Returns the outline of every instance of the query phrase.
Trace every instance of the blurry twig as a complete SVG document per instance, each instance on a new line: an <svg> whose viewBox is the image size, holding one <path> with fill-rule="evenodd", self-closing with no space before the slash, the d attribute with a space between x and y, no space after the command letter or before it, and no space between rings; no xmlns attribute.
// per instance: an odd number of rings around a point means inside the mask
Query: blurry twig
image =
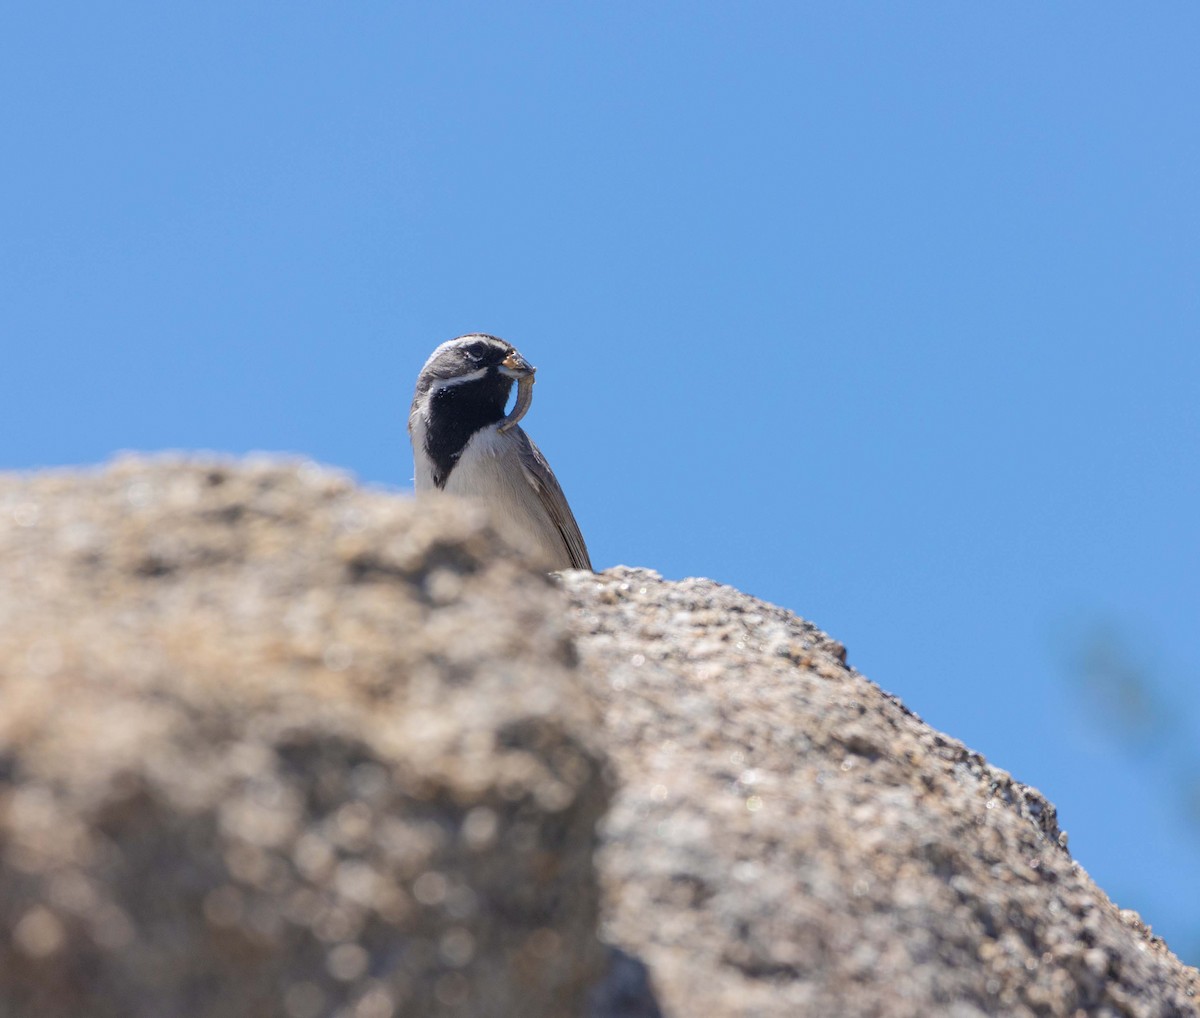
<svg viewBox="0 0 1200 1018"><path fill-rule="evenodd" d="M1191 705L1161 677L1161 669L1149 647L1129 641L1122 626L1112 621L1094 621L1078 629L1062 643L1065 674L1080 693L1080 702L1104 733L1142 767L1154 770L1156 779L1170 792L1184 826L1200 839L1200 719ZM1196 930L1188 943L1174 945L1181 957L1190 957L1194 964L1200 955L1200 929Z"/></svg>
<svg viewBox="0 0 1200 1018"><path fill-rule="evenodd" d="M1180 724L1176 705L1169 704L1170 697L1155 683L1153 662L1134 652L1123 639L1117 625L1093 622L1068 648L1068 674L1084 693L1083 704L1109 734L1134 749L1144 749L1158 745L1178 731Z"/></svg>

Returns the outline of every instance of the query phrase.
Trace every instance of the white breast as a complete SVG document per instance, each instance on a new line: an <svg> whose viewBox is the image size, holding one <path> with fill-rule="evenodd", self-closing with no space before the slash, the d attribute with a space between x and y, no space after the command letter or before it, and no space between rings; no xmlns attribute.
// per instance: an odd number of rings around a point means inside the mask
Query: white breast
<svg viewBox="0 0 1200 1018"><path fill-rule="evenodd" d="M455 496L479 500L486 503L498 525L516 540L533 545L547 561L550 569L568 569L572 566L565 542L543 507L537 490L521 463L517 445L511 435L500 434L494 425L480 429L468 442L442 490ZM415 487L418 492L435 489L431 465L423 452L424 428L415 423L413 431L414 448L423 451L415 456Z"/></svg>
<svg viewBox="0 0 1200 1018"><path fill-rule="evenodd" d="M432 464L425 450L426 427L421 413L414 411L410 416L409 427L414 456L414 487L416 492L431 491L436 488L433 478Z"/></svg>

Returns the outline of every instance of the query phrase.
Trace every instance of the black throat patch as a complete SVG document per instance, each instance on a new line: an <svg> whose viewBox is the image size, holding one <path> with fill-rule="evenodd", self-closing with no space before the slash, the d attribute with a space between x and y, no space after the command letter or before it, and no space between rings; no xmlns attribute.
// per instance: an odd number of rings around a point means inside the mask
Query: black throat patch
<svg viewBox="0 0 1200 1018"><path fill-rule="evenodd" d="M443 488L472 436L482 428L502 420L513 380L493 368L481 379L443 387L430 398L426 425L425 450L433 465L433 481L439 489Z"/></svg>

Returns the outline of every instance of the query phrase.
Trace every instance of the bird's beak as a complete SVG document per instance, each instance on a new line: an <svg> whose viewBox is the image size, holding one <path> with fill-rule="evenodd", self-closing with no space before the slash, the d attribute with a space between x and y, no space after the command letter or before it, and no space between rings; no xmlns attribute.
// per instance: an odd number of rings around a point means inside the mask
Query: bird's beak
<svg viewBox="0 0 1200 1018"><path fill-rule="evenodd" d="M533 376L536 369L531 365L516 351L512 351L500 364L500 370L505 374L517 379Z"/></svg>

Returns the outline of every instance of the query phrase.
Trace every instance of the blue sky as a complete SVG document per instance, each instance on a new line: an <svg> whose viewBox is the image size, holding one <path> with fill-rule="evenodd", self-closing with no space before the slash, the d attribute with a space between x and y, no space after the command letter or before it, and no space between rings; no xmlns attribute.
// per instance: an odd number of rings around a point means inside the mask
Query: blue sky
<svg viewBox="0 0 1200 1018"><path fill-rule="evenodd" d="M404 427L414 376L435 344L468 330L505 336L539 367L536 401L525 424L555 465L600 568L621 563L719 579L797 611L848 644L851 662L926 718L1053 798L1077 858L1122 906L1135 908L1189 960L1200 961L1200 826L1186 820L1181 775L1200 775L1200 568L1200 185L1200 6L884 4L129 4L10 5L0 17L0 344L0 468L98 463L121 449L283 450L337 465L374 484L408 487L412 465ZM1107 686L1075 661L1098 629L1136 681ZM1151 722L1132 733L1120 721L1149 701Z"/></svg>

